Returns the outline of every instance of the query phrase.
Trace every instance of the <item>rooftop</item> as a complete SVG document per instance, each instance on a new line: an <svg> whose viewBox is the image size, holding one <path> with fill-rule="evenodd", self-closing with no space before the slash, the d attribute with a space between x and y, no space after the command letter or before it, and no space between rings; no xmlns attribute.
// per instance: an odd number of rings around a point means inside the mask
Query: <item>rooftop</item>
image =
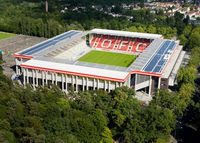
<svg viewBox="0 0 200 143"><path fill-rule="evenodd" d="M75 75L88 77L95 78L99 78L107 80L122 82L126 79L125 78L130 74L128 72L116 71L106 69L102 69L91 67L77 65L69 64L58 63L50 62L46 61L36 60L33 59L28 61L23 64L21 64L21 67L26 68L36 69L39 70L52 71L62 73L70 74Z"/></svg>
<svg viewBox="0 0 200 143"><path fill-rule="evenodd" d="M74 38L79 36L81 35L82 37L84 33L84 35L88 34L82 31L70 30L72 31L69 31L54 37L45 41L35 45L31 47L21 51L15 54L17 55L24 56L28 56L32 57L37 56L41 56L50 51L58 48L61 46L66 44L74 40Z"/></svg>
<svg viewBox="0 0 200 143"><path fill-rule="evenodd" d="M162 38L162 35L158 34L156 34L143 33L135 32L121 31L115 30L99 29L94 29L92 30L88 33L93 34L99 34L112 35L116 36L129 37L135 37L140 38L151 39Z"/></svg>
<svg viewBox="0 0 200 143"><path fill-rule="evenodd" d="M34 68L42 70L47 70L64 73L68 73L85 76L92 77L98 77L102 79L107 79L121 82L125 80L130 73L136 73L148 75L158 76L162 76L164 70L172 57L173 53L177 51L176 48L179 43L171 40L162 39L161 35L140 33L109 30L97 29L87 32L77 31L73 30L57 36L41 43L19 52L13 55L17 57L24 56L26 59L26 56L31 56L30 60L20 65L25 68ZM148 37L155 38L151 43L142 53L138 54L138 57L134 60L127 61L127 57L136 57L136 55L131 55L129 52L129 55L123 54L127 56L121 59L119 64L116 65L116 61L118 61L119 57L114 60L114 56L110 56L106 58L103 58L105 63L101 63L99 60L97 61L80 60L82 58L93 50L98 50L87 46L85 41L87 33L92 34L108 34L134 37ZM121 54L112 50L112 54L116 55ZM123 61L128 63L122 66ZM105 56L105 53L99 57ZM94 52L100 52L99 50ZM112 64L109 62L113 61ZM98 55L95 55L96 58Z"/></svg>

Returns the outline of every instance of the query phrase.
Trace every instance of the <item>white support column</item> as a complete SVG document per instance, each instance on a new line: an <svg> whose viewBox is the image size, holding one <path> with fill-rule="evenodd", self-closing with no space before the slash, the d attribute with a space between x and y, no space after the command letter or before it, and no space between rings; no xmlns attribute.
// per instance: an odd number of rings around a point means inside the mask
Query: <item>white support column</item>
<svg viewBox="0 0 200 143"><path fill-rule="evenodd" d="M158 80L158 89L160 89L161 81L161 77L159 77Z"/></svg>
<svg viewBox="0 0 200 143"><path fill-rule="evenodd" d="M99 89L99 79L97 79L97 89Z"/></svg>
<svg viewBox="0 0 200 143"><path fill-rule="evenodd" d="M22 73L22 71L20 66L18 66L18 74L21 75Z"/></svg>
<svg viewBox="0 0 200 143"><path fill-rule="evenodd" d="M61 82L62 86L61 84L61 90L64 91L64 83L65 79L64 81L64 75L62 73L61 78Z"/></svg>
<svg viewBox="0 0 200 143"><path fill-rule="evenodd" d="M42 76L41 74L42 78L42 84L44 87L44 78L45 74L44 71L41 71Z"/></svg>
<svg viewBox="0 0 200 143"><path fill-rule="evenodd" d="M149 95L151 95L152 82L152 77L150 75L149 86Z"/></svg>
<svg viewBox="0 0 200 143"><path fill-rule="evenodd" d="M36 87L38 87L38 72L39 71L35 70L36 78Z"/></svg>
<svg viewBox="0 0 200 143"><path fill-rule="evenodd" d="M19 72L18 65L16 65L16 75L19 75Z"/></svg>
<svg viewBox="0 0 200 143"><path fill-rule="evenodd" d="M95 91L96 85L95 87L96 82L94 78L93 81L93 87Z"/></svg>
<svg viewBox="0 0 200 143"><path fill-rule="evenodd" d="M72 89L75 91L74 86L74 76L71 76Z"/></svg>
<svg viewBox="0 0 200 143"><path fill-rule="evenodd" d="M77 92L78 90L78 83L77 80L78 82L78 77L76 75L75 77L76 89Z"/></svg>
<svg viewBox="0 0 200 143"><path fill-rule="evenodd" d="M72 86L74 83L74 76L72 74L71 79Z"/></svg>
<svg viewBox="0 0 200 143"><path fill-rule="evenodd" d="M136 92L137 80L137 74L135 74L135 84L134 89Z"/></svg>
<svg viewBox="0 0 200 143"><path fill-rule="evenodd" d="M18 75L18 62L16 57L15 59L16 71L16 75Z"/></svg>
<svg viewBox="0 0 200 143"><path fill-rule="evenodd" d="M110 92L110 81L108 81L108 92Z"/></svg>
<svg viewBox="0 0 200 143"><path fill-rule="evenodd" d="M35 71L36 70L32 70L33 83L32 85L34 90L35 88L35 73L34 75Z"/></svg>
<svg viewBox="0 0 200 143"><path fill-rule="evenodd" d="M88 90L88 77L86 77L86 90Z"/></svg>
<svg viewBox="0 0 200 143"><path fill-rule="evenodd" d="M66 94L68 92L67 79L67 75L65 75L65 80L66 90L65 88Z"/></svg>
<svg viewBox="0 0 200 143"><path fill-rule="evenodd" d="M26 70L26 75L27 83L26 81L27 85L29 83L28 70L27 68Z"/></svg>
<svg viewBox="0 0 200 143"><path fill-rule="evenodd" d="M45 79L46 81L45 83L48 87L48 83L47 74L49 72L45 71Z"/></svg>
<svg viewBox="0 0 200 143"><path fill-rule="evenodd" d="M120 87L122 87L122 82L120 82Z"/></svg>
<svg viewBox="0 0 200 143"><path fill-rule="evenodd" d="M131 75L130 75L127 80L129 81L127 81L127 85L130 89L131 85L130 87L131 81Z"/></svg>
<svg viewBox="0 0 200 143"><path fill-rule="evenodd" d="M85 91L85 84L86 78L84 77L82 77L82 81L83 91Z"/></svg>
<svg viewBox="0 0 200 143"><path fill-rule="evenodd" d="M25 74L25 69L22 69L23 75L23 85L25 86L26 85Z"/></svg>
<svg viewBox="0 0 200 143"><path fill-rule="evenodd" d="M104 80L104 90L106 91L107 86L106 85L106 80Z"/></svg>
<svg viewBox="0 0 200 143"><path fill-rule="evenodd" d="M20 66L18 66L18 74L21 75L22 73L22 71Z"/></svg>
<svg viewBox="0 0 200 143"><path fill-rule="evenodd" d="M55 85L57 85L57 73L54 73L55 77Z"/></svg>
<svg viewBox="0 0 200 143"><path fill-rule="evenodd" d="M92 39L91 39L92 37L91 34L89 34L89 42L91 42ZM90 43L91 44L91 43Z"/></svg>
<svg viewBox="0 0 200 143"><path fill-rule="evenodd" d="M54 82L54 73L51 73L51 77L52 83L51 83L53 86Z"/></svg>

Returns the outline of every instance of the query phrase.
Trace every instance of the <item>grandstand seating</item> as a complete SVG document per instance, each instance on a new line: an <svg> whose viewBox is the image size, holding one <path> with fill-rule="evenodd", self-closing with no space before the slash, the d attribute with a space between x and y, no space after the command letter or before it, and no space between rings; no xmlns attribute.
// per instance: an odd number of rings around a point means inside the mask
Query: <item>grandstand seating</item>
<svg viewBox="0 0 200 143"><path fill-rule="evenodd" d="M86 45L84 40L80 40L82 41L77 41L70 44L68 44L72 46L68 47L67 45L67 49L69 49L62 52L57 53L59 54L54 55L55 58L63 59L74 60L76 57L76 59L80 57L85 53L86 53L92 49ZM59 49L59 50L63 48L65 48L65 46L60 48ZM57 51L53 51L54 54ZM58 49L57 50L58 52Z"/></svg>
<svg viewBox="0 0 200 143"><path fill-rule="evenodd" d="M131 38L116 36L104 35L100 35L94 35L92 38L90 43L91 47L96 48L101 48L103 50L115 50L131 52L141 52L150 44L150 40L148 39Z"/></svg>

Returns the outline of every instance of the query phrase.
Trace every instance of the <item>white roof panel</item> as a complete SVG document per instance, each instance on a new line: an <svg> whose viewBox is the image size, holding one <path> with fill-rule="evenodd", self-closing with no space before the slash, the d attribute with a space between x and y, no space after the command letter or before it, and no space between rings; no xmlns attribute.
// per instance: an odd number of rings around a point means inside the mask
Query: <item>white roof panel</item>
<svg viewBox="0 0 200 143"><path fill-rule="evenodd" d="M23 68L37 69L40 70L57 72L75 75L90 77L108 80L122 82L129 74L129 72L116 71L114 70L102 69L90 67L75 65L59 63L50 62L46 61L36 60L32 59L34 60L30 60L20 65Z"/></svg>
<svg viewBox="0 0 200 143"><path fill-rule="evenodd" d="M143 33L135 32L121 31L115 30L99 29L94 29L90 31L90 33L97 34L113 35L119 36L132 37L144 38L148 39L152 39L161 38L162 36L163 35L155 34Z"/></svg>

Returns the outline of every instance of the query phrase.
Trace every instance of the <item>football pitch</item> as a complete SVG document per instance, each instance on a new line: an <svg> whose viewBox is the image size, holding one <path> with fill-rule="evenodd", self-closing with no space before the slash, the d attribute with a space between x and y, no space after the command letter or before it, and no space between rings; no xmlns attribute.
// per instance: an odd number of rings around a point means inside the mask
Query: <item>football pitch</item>
<svg viewBox="0 0 200 143"><path fill-rule="evenodd" d="M0 40L4 39L15 36L15 34L9 33L0 32Z"/></svg>
<svg viewBox="0 0 200 143"><path fill-rule="evenodd" d="M111 65L123 67L129 67L129 65L138 57L135 55L131 55L118 53L106 52L102 51L98 51L92 50L94 51L91 51L85 55L78 59L78 61L94 63L100 64Z"/></svg>

